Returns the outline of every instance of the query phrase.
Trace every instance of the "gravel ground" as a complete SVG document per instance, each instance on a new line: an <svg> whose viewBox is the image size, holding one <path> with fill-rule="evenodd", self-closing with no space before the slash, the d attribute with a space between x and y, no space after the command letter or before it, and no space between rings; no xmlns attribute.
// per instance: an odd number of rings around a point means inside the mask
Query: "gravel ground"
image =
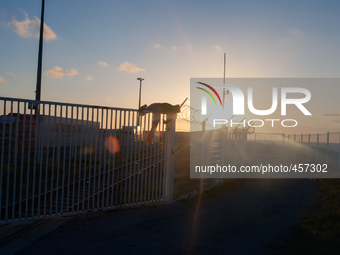
<svg viewBox="0 0 340 255"><path fill-rule="evenodd" d="M202 199L181 200L171 205L157 205L108 211L87 218L79 216L69 221L39 240L21 250L16 254L177 254L285 254L280 243L285 239L290 229L297 221L309 204L317 196L317 183L306 179L255 179L244 181L231 190L224 188L217 187L218 194L214 194L214 190L209 191Z"/></svg>

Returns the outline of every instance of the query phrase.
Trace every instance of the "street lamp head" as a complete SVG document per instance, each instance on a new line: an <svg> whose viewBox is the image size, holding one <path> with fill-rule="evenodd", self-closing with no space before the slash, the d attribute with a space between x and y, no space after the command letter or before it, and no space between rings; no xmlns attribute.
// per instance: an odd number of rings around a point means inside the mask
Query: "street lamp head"
<svg viewBox="0 0 340 255"><path fill-rule="evenodd" d="M140 77L138 78L137 79L137 80L142 81L145 79L141 77Z"/></svg>

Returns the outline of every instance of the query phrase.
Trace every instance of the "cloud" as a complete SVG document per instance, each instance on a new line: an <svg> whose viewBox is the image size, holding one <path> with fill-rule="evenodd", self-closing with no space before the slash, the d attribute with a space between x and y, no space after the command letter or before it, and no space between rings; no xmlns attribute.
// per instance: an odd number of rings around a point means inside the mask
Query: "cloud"
<svg viewBox="0 0 340 255"><path fill-rule="evenodd" d="M7 75L14 77L16 77L15 73L11 72L6 72Z"/></svg>
<svg viewBox="0 0 340 255"><path fill-rule="evenodd" d="M179 45L181 46L173 45L161 45L157 43L156 43L152 45L152 48L158 50L156 49L160 49L160 48L165 50L168 51L176 52L184 50L188 50L192 51L194 49L192 45L188 44L189 45Z"/></svg>
<svg viewBox="0 0 340 255"><path fill-rule="evenodd" d="M145 71L144 69L140 68L133 64L128 62L126 62L121 64L119 70L124 71L131 73L136 73L141 71Z"/></svg>
<svg viewBox="0 0 340 255"><path fill-rule="evenodd" d="M0 83L5 83L6 81L1 75L0 78Z"/></svg>
<svg viewBox="0 0 340 255"><path fill-rule="evenodd" d="M322 116L335 117L339 117L340 115L340 113L326 113Z"/></svg>
<svg viewBox="0 0 340 255"><path fill-rule="evenodd" d="M223 52L223 50L220 46L216 44L214 48L216 50L220 52Z"/></svg>
<svg viewBox="0 0 340 255"><path fill-rule="evenodd" d="M55 65L52 69L45 72L44 75L47 76L55 78L61 78L65 75L69 76L70 77L75 76L73 75L78 75L79 73L77 69L71 69L70 71L66 70L64 70L60 67L56 66Z"/></svg>
<svg viewBox="0 0 340 255"><path fill-rule="evenodd" d="M91 76L87 74L85 80L88 81L92 81L93 80L92 76Z"/></svg>
<svg viewBox="0 0 340 255"><path fill-rule="evenodd" d="M292 29L291 29L287 32L285 37L284 40L288 42L293 42L304 37L304 33L301 31L295 28L294 28Z"/></svg>
<svg viewBox="0 0 340 255"><path fill-rule="evenodd" d="M178 50L180 48L174 45L172 47L171 45L171 50L174 51Z"/></svg>
<svg viewBox="0 0 340 255"><path fill-rule="evenodd" d="M157 43L152 46L154 47L152 48L157 49L161 47L161 45Z"/></svg>
<svg viewBox="0 0 340 255"><path fill-rule="evenodd" d="M8 11L7 9L0 9L0 16L2 19L6 19ZM0 24L5 27L11 26L10 25L10 23L8 22L4 22L0 21Z"/></svg>
<svg viewBox="0 0 340 255"><path fill-rule="evenodd" d="M101 66L108 66L108 63L104 61L100 61L102 60L98 61L98 64Z"/></svg>
<svg viewBox="0 0 340 255"><path fill-rule="evenodd" d="M9 28L11 25L11 23L10 22L6 22L0 21L0 25L5 28Z"/></svg>
<svg viewBox="0 0 340 255"><path fill-rule="evenodd" d="M25 11L25 19L22 21L18 21L14 16L11 22L11 23L15 28L17 34L22 37L25 38L30 38L34 37L39 38L40 30L40 21L37 17L33 17L31 21L28 17L28 15ZM47 41L57 39L57 37L53 30L48 26L44 22L44 39Z"/></svg>
<svg viewBox="0 0 340 255"><path fill-rule="evenodd" d="M294 28L289 32L296 37L300 38L303 37L304 33L295 28Z"/></svg>

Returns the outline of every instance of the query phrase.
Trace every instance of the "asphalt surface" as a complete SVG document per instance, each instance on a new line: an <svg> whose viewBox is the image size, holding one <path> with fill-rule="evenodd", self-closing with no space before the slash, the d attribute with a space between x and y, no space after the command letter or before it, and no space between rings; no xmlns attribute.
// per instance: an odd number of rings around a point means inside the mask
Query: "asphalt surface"
<svg viewBox="0 0 340 255"><path fill-rule="evenodd" d="M176 254L284 254L285 251L280 245L287 235L290 229L303 214L317 194L317 182L304 179L264 179L258 180L254 179L245 182L228 191L223 189L217 194L207 196L202 199L182 200L170 205L157 205L107 211L91 216L78 216L66 222L45 236L20 250L16 254Z"/></svg>

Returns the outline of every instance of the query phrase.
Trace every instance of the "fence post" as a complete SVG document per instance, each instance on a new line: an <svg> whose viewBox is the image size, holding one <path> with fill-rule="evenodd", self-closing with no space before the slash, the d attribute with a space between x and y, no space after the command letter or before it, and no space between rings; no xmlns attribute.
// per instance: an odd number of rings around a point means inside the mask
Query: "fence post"
<svg viewBox="0 0 340 255"><path fill-rule="evenodd" d="M290 135L288 133L287 142L287 147L288 149L286 151L286 156L290 157L291 155L291 151L292 147L291 149L290 139Z"/></svg>
<svg viewBox="0 0 340 255"><path fill-rule="evenodd" d="M246 165L248 162L247 144L248 143L247 139L248 141L247 136L247 131L243 131L243 139L242 139L243 144L242 153L243 151L242 158L243 158L242 161L242 165Z"/></svg>
<svg viewBox="0 0 340 255"><path fill-rule="evenodd" d="M296 142L296 134L294 134L294 140L293 147L294 145L293 150L293 156L296 160L297 147Z"/></svg>
<svg viewBox="0 0 340 255"><path fill-rule="evenodd" d="M319 145L319 132L317 135L317 140L316 155L316 165L318 163L318 159Z"/></svg>
<svg viewBox="0 0 340 255"><path fill-rule="evenodd" d="M299 149L300 153L299 152L300 155L301 160L303 157L304 152L302 148L303 148L302 144L303 146L303 134L301 134L300 139L300 145Z"/></svg>
<svg viewBox="0 0 340 255"><path fill-rule="evenodd" d="M164 198L167 203L172 203L173 201L173 194L174 172L174 158L175 136L175 132L176 114L167 114L167 119L171 119L170 123L167 124L166 129L166 146L165 155L166 163L165 168L166 166L165 173L165 196Z"/></svg>
<svg viewBox="0 0 340 255"><path fill-rule="evenodd" d="M328 164L329 154L329 132L327 132L327 145L326 160L326 164Z"/></svg>
<svg viewBox="0 0 340 255"><path fill-rule="evenodd" d="M310 157L311 143L311 134L309 134L308 137L308 164L310 161Z"/></svg>
<svg viewBox="0 0 340 255"><path fill-rule="evenodd" d="M338 170L340 170L340 133L338 133L338 151L339 149L338 158Z"/></svg>

